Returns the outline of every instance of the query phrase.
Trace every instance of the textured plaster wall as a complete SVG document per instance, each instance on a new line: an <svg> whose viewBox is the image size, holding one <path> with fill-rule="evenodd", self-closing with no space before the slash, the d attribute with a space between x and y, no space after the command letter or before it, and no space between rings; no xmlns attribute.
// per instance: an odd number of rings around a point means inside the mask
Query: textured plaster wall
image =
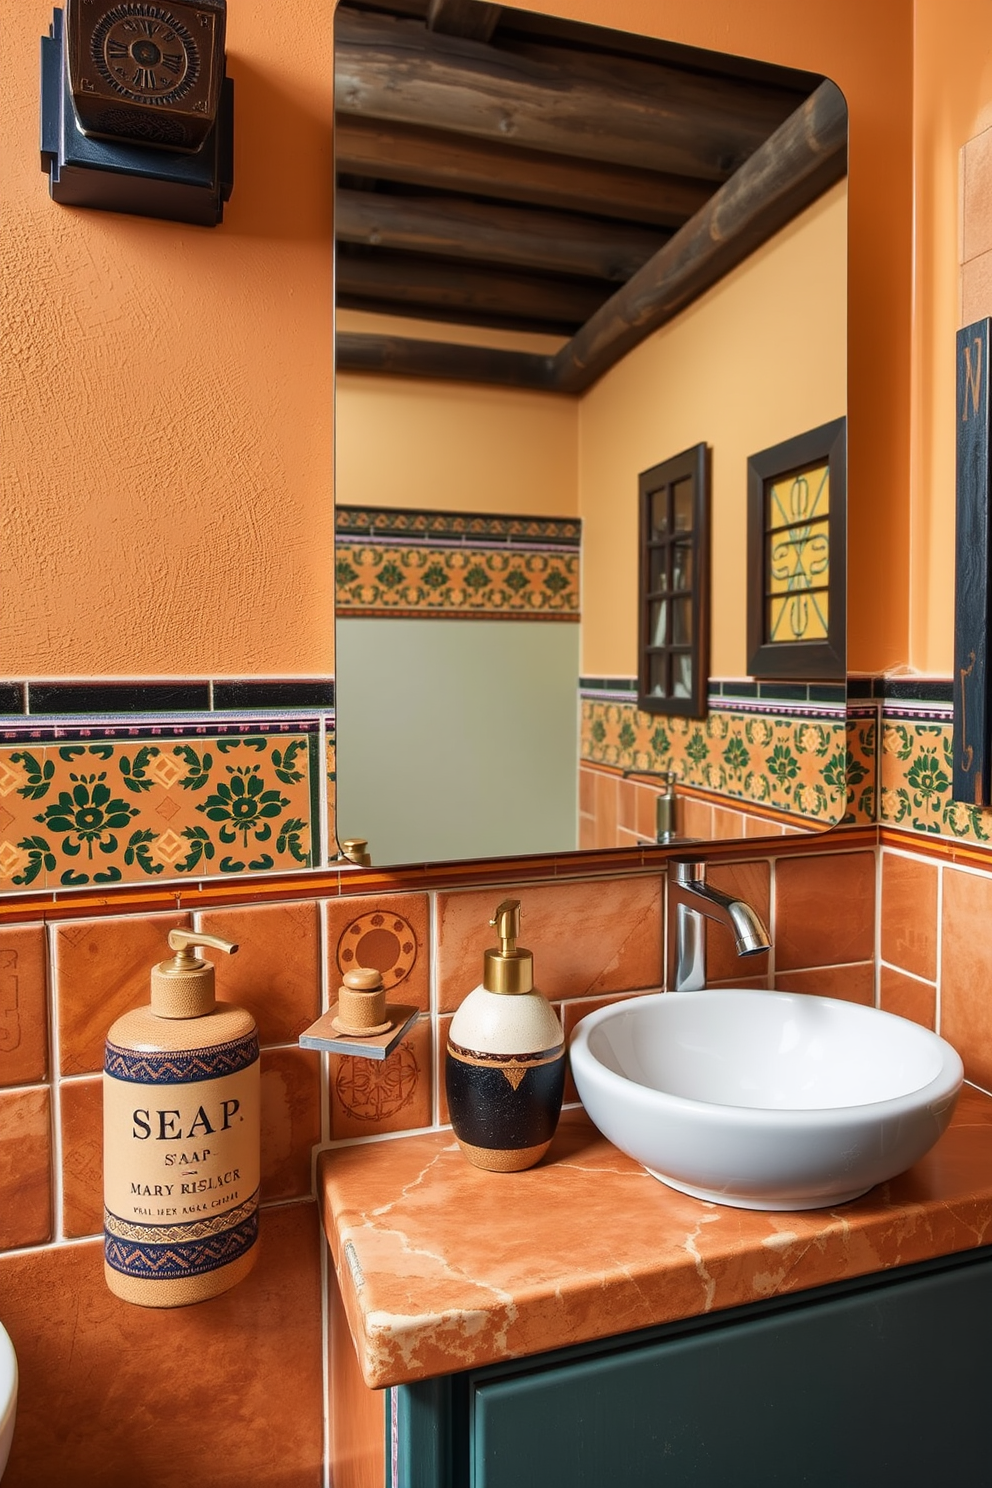
<svg viewBox="0 0 992 1488"><path fill-rule="evenodd" d="M38 48L52 12L48 0L19 0L5 7L2 179L2 449L0 675L317 674L333 671L331 391L331 28L329 7L318 0L235 0L229 8L228 53L236 94L236 183L222 227L207 229L58 206L50 201L38 154Z"/></svg>

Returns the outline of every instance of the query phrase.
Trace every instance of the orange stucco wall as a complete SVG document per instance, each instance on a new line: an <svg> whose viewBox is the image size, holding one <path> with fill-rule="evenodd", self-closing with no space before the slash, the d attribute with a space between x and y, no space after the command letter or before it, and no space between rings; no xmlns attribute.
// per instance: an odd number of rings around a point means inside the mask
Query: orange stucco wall
<svg viewBox="0 0 992 1488"><path fill-rule="evenodd" d="M237 88L237 185L223 228L202 230L53 206L37 164L37 45L50 11L40 0L22 0L6 17L4 308L11 351L4 363L3 540L5 571L0 667L4 675L310 673L332 669L330 476L330 7L310 1L239 0L231 7L229 53ZM908 655L908 525L912 278L912 9L902 0L816 0L799 7L787 0L610 0L549 0L547 9L575 18L826 72L844 89L850 108L850 320L851 664L858 669L896 664ZM883 538L890 561L877 562Z"/></svg>
<svg viewBox="0 0 992 1488"><path fill-rule="evenodd" d="M236 92L236 185L222 227L207 229L58 206L50 201L38 158L38 42L51 21L51 0L20 0L4 7L0 257L4 350L0 371L3 601L0 607L0 676L322 673L332 671L331 212L332 45L330 7L319 0L234 0L229 8L228 54Z"/></svg>

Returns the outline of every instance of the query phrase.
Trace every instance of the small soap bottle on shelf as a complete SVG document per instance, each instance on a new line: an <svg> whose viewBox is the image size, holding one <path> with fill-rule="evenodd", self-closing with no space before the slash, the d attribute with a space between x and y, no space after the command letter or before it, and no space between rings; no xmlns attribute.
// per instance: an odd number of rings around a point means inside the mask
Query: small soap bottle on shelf
<svg viewBox="0 0 992 1488"><path fill-rule="evenodd" d="M519 933L519 900L507 900L499 905L490 924L495 926L501 945L485 952L483 982L466 997L452 1019L446 1050L446 1089L451 1122L463 1154L477 1167L507 1173L532 1167L544 1156L555 1133L562 1103L565 1074L564 1032L554 1009L534 986L532 952L515 944Z"/></svg>
<svg viewBox="0 0 992 1488"><path fill-rule="evenodd" d="M108 1033L104 1071L104 1140L105 1276L109 1289L124 1300L148 1307L178 1307L216 1296L246 1276L256 1261L260 1170L260 1103L259 1046L255 1022L247 1010L214 1000L214 964L196 957L193 948L206 945L231 954L239 947L214 936L174 928L167 940L175 955L151 971L151 1002L118 1018Z"/></svg>

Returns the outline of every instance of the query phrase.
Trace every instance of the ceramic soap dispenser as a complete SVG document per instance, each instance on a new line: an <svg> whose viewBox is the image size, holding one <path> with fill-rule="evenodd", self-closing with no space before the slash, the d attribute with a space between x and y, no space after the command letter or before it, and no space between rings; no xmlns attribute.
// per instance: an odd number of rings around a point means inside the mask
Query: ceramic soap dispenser
<svg viewBox="0 0 992 1488"><path fill-rule="evenodd" d="M173 928L167 939L175 955L152 968L150 1004L124 1014L109 1029L104 1070L105 1277L110 1290L126 1301L150 1307L175 1307L205 1300L230 1288L251 1270L257 1251L260 1156L259 1044L255 1022L246 1010L215 1000L213 963L193 954L203 944L231 954L239 947L214 936Z"/></svg>
<svg viewBox="0 0 992 1488"><path fill-rule="evenodd" d="M532 952L515 944L519 933L520 906L518 900L507 900L499 905L490 924L496 927L500 947L485 951L483 982L465 998L452 1019L446 1051L446 1087L451 1123L464 1155L475 1165L493 1171L507 1172L523 1170L537 1163L548 1149L558 1123L565 1080L565 1050L563 1028L553 1008L534 986Z"/></svg>

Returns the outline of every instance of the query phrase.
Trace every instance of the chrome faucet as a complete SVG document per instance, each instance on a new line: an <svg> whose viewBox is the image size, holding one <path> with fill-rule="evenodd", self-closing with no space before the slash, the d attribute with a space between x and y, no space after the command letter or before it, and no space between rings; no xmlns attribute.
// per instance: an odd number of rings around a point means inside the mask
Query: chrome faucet
<svg viewBox="0 0 992 1488"><path fill-rule="evenodd" d="M737 954L741 956L756 955L770 948L771 943L768 933L755 911L745 902L705 885L705 865L701 861L670 859L667 894L668 912L667 919L671 991L697 991L705 986L705 937L704 916L729 927L734 937Z"/></svg>

